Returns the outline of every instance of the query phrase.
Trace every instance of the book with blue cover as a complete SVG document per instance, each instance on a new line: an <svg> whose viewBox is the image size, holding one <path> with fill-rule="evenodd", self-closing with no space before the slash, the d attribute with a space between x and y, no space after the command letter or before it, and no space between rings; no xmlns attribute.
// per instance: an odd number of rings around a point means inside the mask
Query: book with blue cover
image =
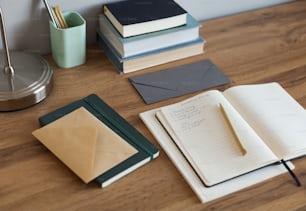
<svg viewBox="0 0 306 211"><path fill-rule="evenodd" d="M199 33L200 23L193 17L189 14L187 14L187 23L184 25L168 29L158 31L125 38L121 36L119 32L115 28L105 15L99 13L99 30L112 45L119 53L121 57L126 57L135 55L143 52L155 50L160 48L167 47L194 40L199 37Z"/></svg>
<svg viewBox="0 0 306 211"><path fill-rule="evenodd" d="M103 12L123 37L126 37L138 35L170 28L186 24L186 18L187 12L177 3L173 0L123 0L125 1L120 1L108 3L103 5Z"/></svg>
<svg viewBox="0 0 306 211"><path fill-rule="evenodd" d="M166 63L185 58L193 56L198 55L204 52L204 47L205 41L202 37L198 37L197 39L187 42L151 51L145 52L135 55L127 57L121 57L119 52L116 51L110 42L106 39L104 35L98 31L97 34L98 43L106 55L114 65L118 68L121 73L127 73Z"/></svg>

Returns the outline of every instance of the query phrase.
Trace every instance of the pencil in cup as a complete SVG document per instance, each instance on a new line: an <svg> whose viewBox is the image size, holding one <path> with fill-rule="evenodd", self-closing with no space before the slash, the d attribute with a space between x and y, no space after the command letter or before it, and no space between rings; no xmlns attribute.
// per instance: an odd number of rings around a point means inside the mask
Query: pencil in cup
<svg viewBox="0 0 306 211"><path fill-rule="evenodd" d="M66 68L71 68L85 63L86 57L86 22L84 18L80 14L76 12L64 12L63 17L67 24L68 28L60 28L56 27L52 21L49 21L50 37L52 56L55 61L59 67Z"/></svg>

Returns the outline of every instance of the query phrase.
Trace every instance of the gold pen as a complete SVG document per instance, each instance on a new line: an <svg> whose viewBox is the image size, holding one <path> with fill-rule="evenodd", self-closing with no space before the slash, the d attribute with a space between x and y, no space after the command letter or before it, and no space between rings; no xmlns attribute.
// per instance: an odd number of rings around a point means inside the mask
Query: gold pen
<svg viewBox="0 0 306 211"><path fill-rule="evenodd" d="M238 134L236 130L235 129L234 125L232 123L226 110L222 104L220 102L219 106L224 117L232 132L235 138L238 145L243 156L246 155L247 151L244 147L243 144L242 144Z"/></svg>

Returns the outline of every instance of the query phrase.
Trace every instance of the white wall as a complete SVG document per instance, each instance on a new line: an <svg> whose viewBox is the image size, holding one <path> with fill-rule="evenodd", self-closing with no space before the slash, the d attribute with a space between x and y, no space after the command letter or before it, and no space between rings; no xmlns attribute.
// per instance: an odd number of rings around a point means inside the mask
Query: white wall
<svg viewBox="0 0 306 211"><path fill-rule="evenodd" d="M191 13L200 20L205 20L217 17L229 15L240 12L261 8L278 4L293 1L291 0L194 0L190 1L186 0L177 0L178 4L179 2L187 11Z"/></svg>
<svg viewBox="0 0 306 211"><path fill-rule="evenodd" d="M23 50L32 51L40 53L48 53L50 50L48 17L42 0L0 0L0 6L3 12L8 43L9 48L12 50ZM293 0L177 0L186 10L199 20L204 20L235 13L259 8L291 1ZM60 5L63 11L68 11L72 10L80 12L87 21L87 43L95 43L95 30L97 26L97 15L101 10L103 3L111 2L115 0L48 0L50 6Z"/></svg>

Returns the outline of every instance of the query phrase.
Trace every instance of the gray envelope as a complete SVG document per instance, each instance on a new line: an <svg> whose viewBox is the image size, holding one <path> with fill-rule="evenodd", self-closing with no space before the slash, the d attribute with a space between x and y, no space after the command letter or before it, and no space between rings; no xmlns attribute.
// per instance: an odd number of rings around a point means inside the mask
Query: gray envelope
<svg viewBox="0 0 306 211"><path fill-rule="evenodd" d="M129 79L132 84L136 89L142 97L146 104L150 104L171 98L179 96L201 90L228 83L230 82L229 78L223 74L223 72L214 64L210 60L206 59L201 61L185 65L150 73L140 75L131 77Z"/></svg>

